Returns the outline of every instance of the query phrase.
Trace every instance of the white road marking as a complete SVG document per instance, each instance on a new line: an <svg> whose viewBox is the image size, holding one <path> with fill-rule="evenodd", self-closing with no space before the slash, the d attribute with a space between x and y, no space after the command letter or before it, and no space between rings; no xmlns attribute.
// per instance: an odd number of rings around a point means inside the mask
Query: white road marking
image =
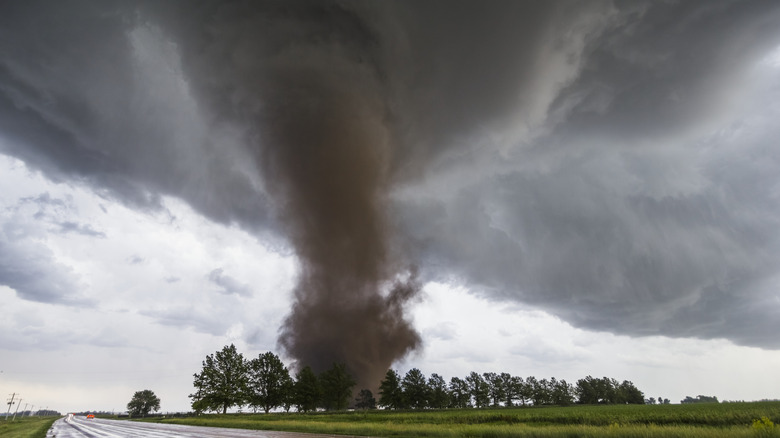
<svg viewBox="0 0 780 438"><path fill-rule="evenodd" d="M251 430L178 425L174 424L145 423L129 421L98 419L90 419L70 415L56 421L47 434L47 438L181 438L349 438L342 435L331 435Z"/></svg>

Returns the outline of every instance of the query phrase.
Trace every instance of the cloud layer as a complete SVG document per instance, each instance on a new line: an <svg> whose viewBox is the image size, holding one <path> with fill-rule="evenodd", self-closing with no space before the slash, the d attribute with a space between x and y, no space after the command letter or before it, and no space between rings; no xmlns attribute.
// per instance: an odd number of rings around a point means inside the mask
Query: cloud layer
<svg viewBox="0 0 780 438"><path fill-rule="evenodd" d="M344 252L371 272L345 287L376 290L365 308L386 307L393 280L412 264L419 267L418 281L454 282L496 302L518 302L536 306L578 327L639 336L724 338L739 344L778 350L780 260L780 152L778 148L780 5L764 1L612 4L435 2L353 3L126 3L85 1L63 3L19 2L0 5L0 150L54 180L87 186L101 196L144 211L164 211L163 197L179 198L211 221L238 225L279 251L295 251L302 265L297 305L305 309L310 297L300 290L320 276L338 242L357 246ZM0 281L28 300L65 303L78 292L79 277L57 261L15 220L7 219L0 235ZM111 239L102 230L84 222L60 220L46 212L59 207L41 196L18 208L39 208L50 232ZM207 278L229 297L249 297L250 288L212 266ZM403 299L395 310L410 341L398 348L395 358L417 345L412 330L403 323ZM185 310L151 310L163 323L180 324ZM430 331L438 339L453 336L447 326ZM342 201L346 215L332 215ZM334 164L320 176L323 163Z"/></svg>

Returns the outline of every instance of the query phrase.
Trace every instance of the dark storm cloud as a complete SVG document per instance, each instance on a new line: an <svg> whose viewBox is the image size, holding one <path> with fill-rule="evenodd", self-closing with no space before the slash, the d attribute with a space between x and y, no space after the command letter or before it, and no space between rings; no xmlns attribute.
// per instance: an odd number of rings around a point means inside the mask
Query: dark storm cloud
<svg viewBox="0 0 780 438"><path fill-rule="evenodd" d="M163 195L181 197L202 213L219 222L236 222L259 232L269 220L265 197L250 170L244 169L226 141L218 145L204 127L180 74L174 48L152 28L139 21L135 10L141 3L79 1L54 3L33 1L26 3L5 2L0 8L0 137L4 153L17 157L55 181L73 180L90 185L100 194L140 209L158 209Z"/></svg>
<svg viewBox="0 0 780 438"><path fill-rule="evenodd" d="M724 122L718 115L731 105L738 104L734 99L745 91L745 73L762 57L777 47L778 6L763 1L743 2L727 2L714 3L705 2L622 4L623 19L607 31L591 49L586 66L581 75L561 94L558 104L564 106L573 105L564 133L571 135L596 135L615 139L622 148L645 140L656 141L666 136L698 129L702 123Z"/></svg>
<svg viewBox="0 0 780 438"><path fill-rule="evenodd" d="M654 3L623 11L602 36L585 46L583 68L575 80L562 89L551 106L545 134L516 154L517 163L496 166L501 171L478 176L442 200L440 190L403 204L404 224L432 268L432 277L480 283L486 296L536 304L580 327L631 334L726 338L741 344L780 348L773 335L780 327L780 301L777 296L780 211L778 201L780 155L772 140L780 134L777 126L779 90L776 67L761 66L761 60L778 48L779 7L765 2L707 3L685 2L680 5Z"/></svg>
<svg viewBox="0 0 780 438"><path fill-rule="evenodd" d="M778 138L778 68L760 62L780 45L780 4L765 1L707 2L300 2L4 3L0 8L0 149L54 179L90 184L99 194L141 209L161 208L161 196L178 197L212 220L238 224L265 238L283 233L302 262L295 304L282 332L282 344L303 362L340 360L354 351L366 352L367 362L349 364L369 377L420 344L403 313L420 280L462 281L486 298L532 303L580 327L630 334L725 338L741 344L780 349L778 320L780 155L772 140ZM377 320L365 338L353 340L355 319ZM324 330L341 317L350 330ZM419 279L409 274L411 265L420 267ZM185 325L181 316L160 319ZM330 338L305 338L307 332Z"/></svg>

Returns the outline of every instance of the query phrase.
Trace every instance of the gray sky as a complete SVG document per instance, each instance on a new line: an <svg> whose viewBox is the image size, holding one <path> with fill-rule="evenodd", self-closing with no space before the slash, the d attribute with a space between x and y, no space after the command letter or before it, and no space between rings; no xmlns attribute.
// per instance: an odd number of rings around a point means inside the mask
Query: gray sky
<svg viewBox="0 0 780 438"><path fill-rule="evenodd" d="M150 388L162 397L163 410L187 410L192 378L206 355L233 341L250 358L271 349L291 361L317 361L325 350L353 357L373 344L388 345L388 351L352 365L369 378L386 366L461 377L471 371L505 371L516 375L576 379L590 374L631 380L650 397L713 394L722 399L780 398L780 264L780 124L780 4L771 1L623 2L280 2L7 2L0 6L0 385L0 393L22 392L22 398L61 410L123 409L134 391ZM347 321L319 338L324 321ZM352 322L355 315L372 315L367 323Z"/></svg>

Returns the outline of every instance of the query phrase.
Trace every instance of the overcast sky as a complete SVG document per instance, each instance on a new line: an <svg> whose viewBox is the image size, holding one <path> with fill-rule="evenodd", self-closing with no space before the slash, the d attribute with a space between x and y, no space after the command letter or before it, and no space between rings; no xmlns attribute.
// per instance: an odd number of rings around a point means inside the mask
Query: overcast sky
<svg viewBox="0 0 780 438"><path fill-rule="evenodd" d="M490 371L574 381L589 375L631 380L648 396L679 399L702 394L728 399L780 398L780 126L780 2L711 0L678 2L195 2L27 1L0 4L0 395L18 392L24 402L60 410L123 410L135 390L152 389L161 397L163 411L188 411L193 377L205 356L232 342L249 358L273 350L289 364L343 359L367 381L390 365L403 373L412 367L449 377Z"/></svg>

